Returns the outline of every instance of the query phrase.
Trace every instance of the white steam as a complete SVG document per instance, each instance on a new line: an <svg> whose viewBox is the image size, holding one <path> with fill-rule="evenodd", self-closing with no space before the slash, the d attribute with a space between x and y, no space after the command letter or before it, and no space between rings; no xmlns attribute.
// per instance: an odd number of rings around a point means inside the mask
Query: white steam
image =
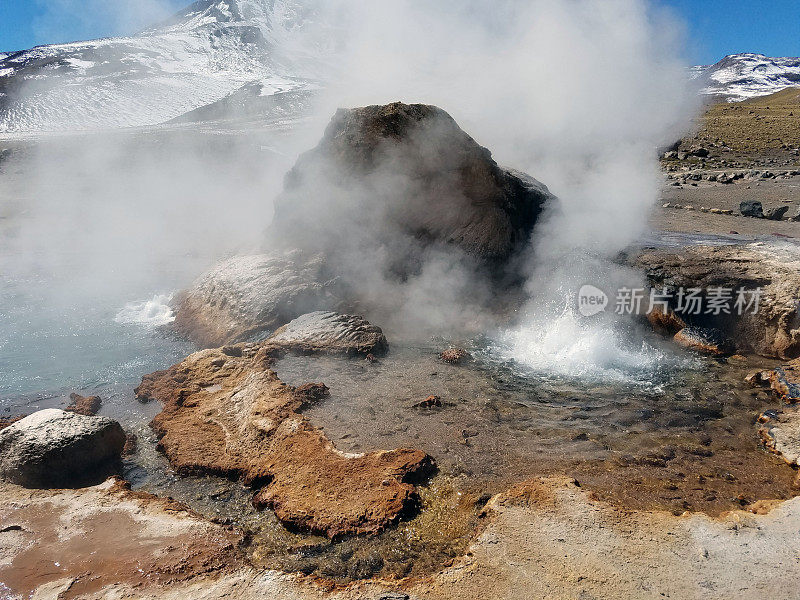
<svg viewBox="0 0 800 600"><path fill-rule="evenodd" d="M637 275L608 267L608 260L642 234L660 187L655 149L680 136L695 108L687 87L679 24L644 0L418 0L372 1L326 2L315 18L328 36L333 21L342 37L330 45L339 49L317 115L319 124L328 121L336 108L401 101L434 104L449 112L464 130L493 152L498 164L523 170L546 184L561 201L562 210L538 226L524 266L530 303L519 310L519 325L503 337L513 357L538 369L609 370L619 355L624 370L637 368L642 345L631 347L614 319L597 319L591 327L567 310L581 284L636 283ZM271 203L298 148L298 136L266 131L233 132L186 128L185 135L178 129L49 141L19 160L22 170L5 178L19 190L18 227L3 245L31 271L56 280L48 289L58 302L71 303L128 285L133 298L185 283L220 256L256 247L270 218ZM482 303L492 292L446 256L433 255L417 277L401 288L372 285L369 299L397 309L396 318L423 332L449 325L456 317L489 326L484 314L463 309L466 289ZM39 27L57 29L59 15L79 11L79 18L117 19L120 31L131 31L162 19L165 4L157 1L106 3L57 0ZM372 281L378 257L354 255L350 270ZM323 129L310 127L301 145L313 147ZM158 309L143 305L137 314L160 319ZM344 227L331 234L345 238L352 234ZM311 218L327 219L324 205Z"/></svg>
<svg viewBox="0 0 800 600"><path fill-rule="evenodd" d="M661 354L630 339L617 320L609 317L587 322L574 312L575 294L583 283L593 283L607 289L641 283L638 274L610 267L609 260L645 232L649 212L658 196L660 183L655 149L681 136L697 106L687 83L684 62L680 55L682 27L669 15L643 0L438 1L401 0L358 4L354 19L357 24L343 59L345 76L331 91L326 112L335 105L354 106L397 100L435 104L446 109L478 142L491 149L499 163L526 171L543 182L560 198L563 210L538 226L527 262L529 303L520 310L519 325L502 336L511 357L538 370L604 375L632 371L667 360ZM418 288L410 295L426 298L434 296Z"/></svg>

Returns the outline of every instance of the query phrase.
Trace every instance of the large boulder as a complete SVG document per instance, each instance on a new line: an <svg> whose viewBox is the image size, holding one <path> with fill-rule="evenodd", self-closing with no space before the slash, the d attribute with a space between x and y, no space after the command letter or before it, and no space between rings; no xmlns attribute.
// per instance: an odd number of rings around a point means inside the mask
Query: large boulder
<svg viewBox="0 0 800 600"><path fill-rule="evenodd" d="M267 340L270 344L277 345L289 351L299 353L317 353L355 355L378 354L384 353L388 347L387 340L380 328L371 324L360 316L339 314L331 312L318 311L301 316L280 328Z"/></svg>
<svg viewBox="0 0 800 600"><path fill-rule="evenodd" d="M180 294L175 303L175 320L170 327L202 347L214 347L267 335L278 327L303 314L316 310L341 308L341 283L331 274L325 259L320 254L307 254L297 250L234 257L219 264L203 275L187 290Z"/></svg>
<svg viewBox="0 0 800 600"><path fill-rule="evenodd" d="M276 201L272 237L308 247L353 257L353 253L386 250L392 255L392 268L403 271L412 268L417 250L436 243L454 247L475 258L504 261L527 242L546 204L553 199L545 186L526 174L499 167L487 150L466 134L449 114L436 106L397 103L340 110L336 113L317 147L301 156L286 178L284 191Z"/></svg>
<svg viewBox="0 0 800 600"><path fill-rule="evenodd" d="M47 409L31 414L0 431L0 476L11 482L28 487L49 487L82 485L88 483L96 483L112 472L125 444L126 436L120 424L106 417L85 416L56 409Z"/></svg>
<svg viewBox="0 0 800 600"><path fill-rule="evenodd" d="M800 295L800 254L795 247L777 243L762 243L743 246L695 246L682 248L648 249L641 252L632 260L632 264L645 270L649 283L659 292L665 287L675 290L699 288L704 298L701 314L676 313L689 325L718 329L742 351L748 351L770 357L793 358L800 356L800 317L798 313L798 299ZM727 290L732 294L728 313L708 313L708 290L713 288ZM735 305L740 288L745 291L744 298L748 304L761 292L756 304L742 306L741 315ZM678 308L674 298L670 309Z"/></svg>

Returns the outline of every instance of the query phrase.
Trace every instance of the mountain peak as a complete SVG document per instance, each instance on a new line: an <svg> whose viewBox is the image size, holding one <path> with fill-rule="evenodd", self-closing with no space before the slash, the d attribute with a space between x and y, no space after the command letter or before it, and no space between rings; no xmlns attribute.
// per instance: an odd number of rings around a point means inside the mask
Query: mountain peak
<svg viewBox="0 0 800 600"><path fill-rule="evenodd" d="M800 57L771 57L756 53L741 53L726 56L713 65L697 66L692 69L692 77L699 81L703 87L701 93L705 95L733 101L740 101L749 98L771 94L787 88L800 85Z"/></svg>

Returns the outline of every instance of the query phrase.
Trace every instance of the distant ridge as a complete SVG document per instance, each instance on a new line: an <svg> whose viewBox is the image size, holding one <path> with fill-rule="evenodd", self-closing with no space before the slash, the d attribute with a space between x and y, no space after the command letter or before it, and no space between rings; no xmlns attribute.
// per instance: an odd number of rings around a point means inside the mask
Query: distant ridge
<svg viewBox="0 0 800 600"><path fill-rule="evenodd" d="M319 88L319 79L330 70L327 55L332 45L318 16L316 0L200 0L182 10L169 20L134 36L43 46L19 52L0 54L0 133L97 129L154 125L170 121L217 102L257 85L259 97L298 98L286 92L305 92ZM299 104L295 102L277 113L284 119ZM259 102L267 109L275 103Z"/></svg>
<svg viewBox="0 0 800 600"><path fill-rule="evenodd" d="M740 101L755 97L771 94L793 86L800 86L800 57L783 57L773 58L760 54L745 53L726 56L714 65L696 66L691 69L692 76L701 86L700 93L716 100Z"/></svg>

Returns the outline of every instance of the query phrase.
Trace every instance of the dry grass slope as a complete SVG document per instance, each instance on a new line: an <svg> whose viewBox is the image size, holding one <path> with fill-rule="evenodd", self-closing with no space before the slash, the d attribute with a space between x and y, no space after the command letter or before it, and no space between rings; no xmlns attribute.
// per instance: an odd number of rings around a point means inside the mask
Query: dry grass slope
<svg viewBox="0 0 800 600"><path fill-rule="evenodd" d="M753 99L739 103L721 103L711 106L702 118L700 126L693 143L707 145L725 145L738 152L758 152L768 150L783 150L800 147L800 87L792 87L771 95Z"/></svg>

